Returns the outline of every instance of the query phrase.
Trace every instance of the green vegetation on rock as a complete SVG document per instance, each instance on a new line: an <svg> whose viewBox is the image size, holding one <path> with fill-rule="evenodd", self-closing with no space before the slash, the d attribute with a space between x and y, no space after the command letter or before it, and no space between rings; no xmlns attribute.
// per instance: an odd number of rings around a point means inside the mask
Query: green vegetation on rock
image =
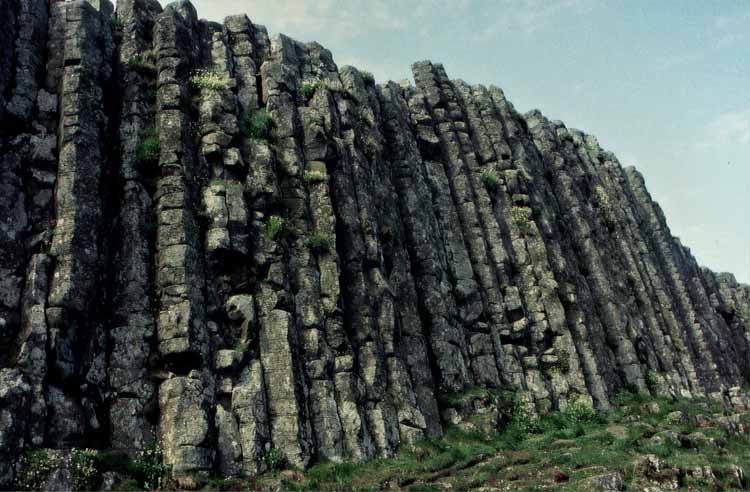
<svg viewBox="0 0 750 492"><path fill-rule="evenodd" d="M276 239L283 230L285 222L283 218L279 216L274 215L269 217L266 228L266 234L268 239L272 241Z"/></svg>
<svg viewBox="0 0 750 492"><path fill-rule="evenodd" d="M30 450L23 456L19 462L19 466L20 472L16 479L16 484L19 489L24 490L41 490L43 487L52 469L49 456L46 450L41 449L39 450Z"/></svg>
<svg viewBox="0 0 750 492"><path fill-rule="evenodd" d="M494 192L499 188L500 184L500 180L497 174L494 170L488 169L490 170L485 170L481 173L481 177L482 181L487 189Z"/></svg>
<svg viewBox="0 0 750 492"><path fill-rule="evenodd" d="M138 147L137 154L138 159L142 161L154 161L159 157L160 149L160 140L155 128L151 127L144 132L140 146Z"/></svg>
<svg viewBox="0 0 750 492"><path fill-rule="evenodd" d="M327 174L323 172L314 170L305 172L303 176L303 180L308 183L314 183L323 182L327 180Z"/></svg>
<svg viewBox="0 0 750 492"><path fill-rule="evenodd" d="M316 233L311 236L308 242L308 245L312 251L318 254L324 253L330 251L332 247L332 242L330 238L320 233Z"/></svg>
<svg viewBox="0 0 750 492"><path fill-rule="evenodd" d="M271 116L265 108L262 108L254 111L246 111L242 113L240 120L240 128L241 134L246 138L256 139L260 140L269 138L273 122Z"/></svg>
<svg viewBox="0 0 750 492"><path fill-rule="evenodd" d="M229 89L230 83L229 79L225 75L218 72L218 71L206 69L200 69L194 71L190 77L190 81L193 86L199 89L207 91L220 91Z"/></svg>
<svg viewBox="0 0 750 492"><path fill-rule="evenodd" d="M98 466L97 451L92 449L76 449L71 452L70 467L70 473L73 485L76 490L88 491L96 489L100 475L100 469Z"/></svg>
<svg viewBox="0 0 750 492"><path fill-rule="evenodd" d="M303 99L308 100L312 98L316 90L320 84L317 82L303 82L300 86L299 90L301 95L302 95Z"/></svg>

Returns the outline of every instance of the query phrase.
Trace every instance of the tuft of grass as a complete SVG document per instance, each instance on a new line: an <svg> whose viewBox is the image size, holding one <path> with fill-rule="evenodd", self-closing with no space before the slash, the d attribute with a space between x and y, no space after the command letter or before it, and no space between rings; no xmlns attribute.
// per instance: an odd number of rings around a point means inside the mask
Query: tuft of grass
<svg viewBox="0 0 750 492"><path fill-rule="evenodd" d="M302 96L306 101L311 99L315 93L316 89L321 85L317 82L303 82L300 87L299 91Z"/></svg>
<svg viewBox="0 0 750 492"><path fill-rule="evenodd" d="M268 470L273 471L282 469L286 463L286 459L282 452L277 448L272 448L263 455L263 460Z"/></svg>
<svg viewBox="0 0 750 492"><path fill-rule="evenodd" d="M126 66L130 69L138 72L144 75L151 76L155 76L157 71L156 66L152 62L148 60L147 56L139 54L127 61Z"/></svg>
<svg viewBox="0 0 750 492"><path fill-rule="evenodd" d="M244 137L258 140L267 139L270 135L273 123L271 116L265 108L262 108L255 111L246 111L241 115L240 122L240 132Z"/></svg>
<svg viewBox="0 0 750 492"><path fill-rule="evenodd" d="M328 252L332 249L332 242L330 238L324 235L319 233L315 233L309 238L308 245L313 252L317 254L320 254Z"/></svg>
<svg viewBox="0 0 750 492"><path fill-rule="evenodd" d="M314 183L325 182L327 179L327 174L323 172L319 171L306 171L303 176L303 181L307 183Z"/></svg>
<svg viewBox="0 0 750 492"><path fill-rule="evenodd" d="M496 172L492 169L489 169L482 171L481 176L482 181L486 188L490 191L495 191L499 188L500 184L500 180Z"/></svg>
<svg viewBox="0 0 750 492"><path fill-rule="evenodd" d="M137 156L140 161L154 161L158 159L160 152L160 141L155 128L151 127L144 132L141 143L137 151Z"/></svg>
<svg viewBox="0 0 750 492"><path fill-rule="evenodd" d="M234 350L241 353L245 353L249 350L250 346L247 342L239 342L235 345Z"/></svg>
<svg viewBox="0 0 750 492"><path fill-rule="evenodd" d="M510 210L511 218L512 222L516 225L522 234L526 235L530 235L532 231L532 226L531 222L532 212L530 208L526 207L521 207L515 206Z"/></svg>
<svg viewBox="0 0 750 492"><path fill-rule="evenodd" d="M595 423L603 423L604 419L602 415L594 409L592 405L588 400L580 399L570 401L562 414L576 424Z"/></svg>
<svg viewBox="0 0 750 492"><path fill-rule="evenodd" d="M117 16L112 16L110 22L111 22L111 26L113 30L118 31L122 30L123 26L123 23L121 19Z"/></svg>
<svg viewBox="0 0 750 492"><path fill-rule="evenodd" d="M273 215L269 217L266 227L266 234L269 240L273 241L277 239L277 238L282 232L285 224L285 220L279 216Z"/></svg>
<svg viewBox="0 0 750 492"><path fill-rule="evenodd" d="M198 69L193 72L190 78L190 83L195 87L202 90L216 92L229 89L230 83L228 78L224 75L215 70L203 69Z"/></svg>

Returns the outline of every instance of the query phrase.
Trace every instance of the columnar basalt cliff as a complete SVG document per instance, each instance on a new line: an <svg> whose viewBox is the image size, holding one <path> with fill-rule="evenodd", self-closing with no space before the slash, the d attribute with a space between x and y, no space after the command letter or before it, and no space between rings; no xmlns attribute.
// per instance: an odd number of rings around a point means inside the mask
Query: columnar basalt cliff
<svg viewBox="0 0 750 492"><path fill-rule="evenodd" d="M448 420L460 418L445 397L480 387L513 391L529 411L542 413L580 399L607 409L616 390L628 387L660 394L736 399L750 379L750 287L700 267L671 231L636 169L625 168L592 137L535 112L519 115L500 89L450 80L441 65L423 61L413 65L415 84L376 83L368 73L334 64L331 53L320 45L269 34L245 16L228 17L223 24L200 20L187 0L161 7L156 0L118 0L116 12L108 0L0 0L0 390L0 484L12 483L15 461L24 449L91 447L134 453L159 439L176 477L211 471L234 475L263 472L269 450L277 448L292 465L304 467L316 460L359 460L390 455L402 444L442 433Z"/></svg>

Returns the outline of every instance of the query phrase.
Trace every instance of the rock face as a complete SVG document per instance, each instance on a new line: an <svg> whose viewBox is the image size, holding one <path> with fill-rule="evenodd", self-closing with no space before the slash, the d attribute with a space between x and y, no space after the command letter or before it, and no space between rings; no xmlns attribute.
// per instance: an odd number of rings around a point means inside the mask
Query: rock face
<svg viewBox="0 0 750 492"><path fill-rule="evenodd" d="M391 455L401 444L443 433L441 397L480 388L512 390L531 412L544 412L583 398L604 409L617 390L625 387L665 394L739 398L738 387L750 383L750 287L702 268L669 229L637 170L624 167L592 137L535 112L519 115L500 89L450 80L440 64L414 63L415 84L375 83L368 73L335 64L330 52L315 42L303 44L236 15L219 24L200 20L191 4L183 0L162 8L156 0L119 0L116 13L109 1L0 0L4 28L0 34L0 403L0 486L13 481L13 463L24 448L96 447L134 453L158 439L176 476L215 472L233 475L263 472L273 449L301 468L316 460L358 460Z"/></svg>

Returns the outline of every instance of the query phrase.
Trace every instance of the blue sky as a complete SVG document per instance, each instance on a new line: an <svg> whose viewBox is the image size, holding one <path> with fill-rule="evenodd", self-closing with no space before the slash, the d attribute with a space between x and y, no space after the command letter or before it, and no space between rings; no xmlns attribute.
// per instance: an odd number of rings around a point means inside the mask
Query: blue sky
<svg viewBox="0 0 750 492"><path fill-rule="evenodd" d="M635 164L644 175L652 195L662 205L673 233L688 245L701 263L717 271L731 271L743 282L750 282L750 14L750 1L546 0L448 1L426 0L193 0L200 16L217 21L230 14L246 13L253 22L266 25L271 34L282 32L302 41L316 40L331 50L338 65L350 64L372 71L378 80L411 78L410 64L426 58L443 63L450 76L467 82L499 85L520 112L538 108L549 117L596 135L602 146L615 152L623 164Z"/></svg>

